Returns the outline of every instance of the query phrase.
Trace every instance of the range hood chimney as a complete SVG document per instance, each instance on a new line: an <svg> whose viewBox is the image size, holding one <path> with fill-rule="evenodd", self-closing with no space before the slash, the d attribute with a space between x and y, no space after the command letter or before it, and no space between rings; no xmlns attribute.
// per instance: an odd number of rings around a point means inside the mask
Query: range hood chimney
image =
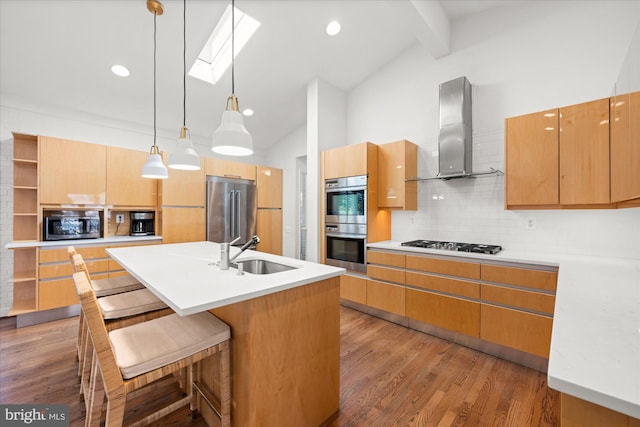
<svg viewBox="0 0 640 427"><path fill-rule="evenodd" d="M472 88L466 77L461 77L439 85L439 111L440 115L438 144L439 148L439 172L437 178L444 179L472 176Z"/></svg>

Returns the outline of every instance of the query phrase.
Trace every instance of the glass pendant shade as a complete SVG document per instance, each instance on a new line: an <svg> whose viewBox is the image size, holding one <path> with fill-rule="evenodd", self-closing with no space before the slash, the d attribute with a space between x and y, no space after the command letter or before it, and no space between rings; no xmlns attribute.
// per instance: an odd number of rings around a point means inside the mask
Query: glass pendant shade
<svg viewBox="0 0 640 427"><path fill-rule="evenodd" d="M199 157L193 147L192 141L186 127L181 127L180 138L178 138L176 147L170 155L168 164L169 168L181 170L200 170L200 162Z"/></svg>
<svg viewBox="0 0 640 427"><path fill-rule="evenodd" d="M146 178L161 179L168 179L168 171L162 160L162 158L159 153L157 146L153 145L151 149L148 159L142 169L142 177Z"/></svg>
<svg viewBox="0 0 640 427"><path fill-rule="evenodd" d="M242 114L239 112L237 98L234 96L230 96L227 102L227 109L223 113L221 124L216 130L213 135L213 140L212 151L219 154L231 156L245 156L253 154L252 142L252 138L244 125ZM228 107L231 102L231 108Z"/></svg>

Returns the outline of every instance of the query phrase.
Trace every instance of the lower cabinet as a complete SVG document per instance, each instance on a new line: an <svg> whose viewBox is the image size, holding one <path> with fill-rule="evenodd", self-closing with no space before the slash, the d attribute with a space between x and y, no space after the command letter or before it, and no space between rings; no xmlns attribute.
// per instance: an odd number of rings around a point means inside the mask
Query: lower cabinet
<svg viewBox="0 0 640 427"><path fill-rule="evenodd" d="M378 309L402 316L405 316L405 287L401 285L397 285L369 279L367 282L366 294L367 300L367 305Z"/></svg>
<svg viewBox="0 0 640 427"><path fill-rule="evenodd" d="M406 291L406 314L409 318L477 338L480 336L480 303L464 299L409 288Z"/></svg>
<svg viewBox="0 0 640 427"><path fill-rule="evenodd" d="M367 279L362 277L354 276L347 274L340 275L340 298L356 302L360 304L367 304Z"/></svg>

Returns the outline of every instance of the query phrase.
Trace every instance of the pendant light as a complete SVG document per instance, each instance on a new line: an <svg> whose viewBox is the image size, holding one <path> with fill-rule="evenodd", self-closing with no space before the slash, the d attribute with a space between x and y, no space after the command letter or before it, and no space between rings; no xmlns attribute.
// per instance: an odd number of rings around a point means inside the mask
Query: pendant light
<svg viewBox="0 0 640 427"><path fill-rule="evenodd" d="M200 170L200 159L193 146L188 128L186 126L186 0L183 0L183 124L181 128L180 133L175 150L170 154L168 164L169 168L183 170Z"/></svg>
<svg viewBox="0 0 640 427"><path fill-rule="evenodd" d="M154 14L154 69L153 82L154 94L153 98L154 108L154 133L153 142L148 159L142 169L142 177L147 178L164 179L168 178L168 171L161 158L156 142L157 133L156 126L156 21L157 15L162 15L163 11L162 4L156 0L147 0L147 9Z"/></svg>
<svg viewBox="0 0 640 427"><path fill-rule="evenodd" d="M232 156L244 156L253 154L252 141L252 137L244 126L242 114L239 112L238 100L235 95L234 74L235 50L234 42L235 24L235 1L232 0L231 5L232 22L231 39L231 50L232 58L231 67L232 93L227 100L226 109L223 113L221 124L216 130L213 135L213 140L212 151L220 154Z"/></svg>

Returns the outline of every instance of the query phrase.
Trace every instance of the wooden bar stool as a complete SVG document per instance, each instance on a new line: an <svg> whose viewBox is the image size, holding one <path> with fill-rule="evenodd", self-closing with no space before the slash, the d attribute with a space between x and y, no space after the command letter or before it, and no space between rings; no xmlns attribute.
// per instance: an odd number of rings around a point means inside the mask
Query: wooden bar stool
<svg viewBox="0 0 640 427"><path fill-rule="evenodd" d="M86 275L81 271L73 274L88 330L89 346L92 350L91 376L85 398L87 408L85 426L100 425L103 403L106 397L106 426L122 426L127 396L159 380L188 367L188 395L137 421L134 425L146 425L187 404L191 404L191 410L195 409L195 391L198 387L193 380L195 364L205 358L220 353L220 376L221 392L219 408L213 408L219 414L222 426L230 427L231 392L230 371L230 327L208 312L183 317L175 314L125 327L108 332L99 308L98 301Z"/></svg>

